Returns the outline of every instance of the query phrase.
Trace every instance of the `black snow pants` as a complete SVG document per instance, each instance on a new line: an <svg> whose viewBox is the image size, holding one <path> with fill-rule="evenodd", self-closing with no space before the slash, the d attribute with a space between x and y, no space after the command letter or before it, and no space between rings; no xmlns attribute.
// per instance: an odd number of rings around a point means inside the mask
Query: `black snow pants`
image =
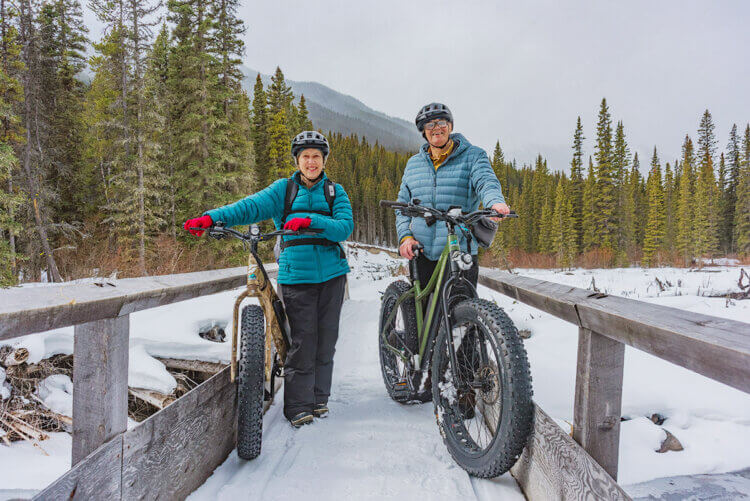
<svg viewBox="0 0 750 501"><path fill-rule="evenodd" d="M284 393L284 415L289 419L304 411L312 411L315 404L327 403L331 387L335 346L338 336L340 315L345 292L346 275L342 275L322 283L312 284L280 285L281 291L291 330L292 345L288 351L284 369L285 378Z"/></svg>

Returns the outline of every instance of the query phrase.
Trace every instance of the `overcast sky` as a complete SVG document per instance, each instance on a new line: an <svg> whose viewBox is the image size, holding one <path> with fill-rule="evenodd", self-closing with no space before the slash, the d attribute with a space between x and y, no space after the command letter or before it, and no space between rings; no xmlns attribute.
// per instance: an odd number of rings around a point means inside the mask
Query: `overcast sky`
<svg viewBox="0 0 750 501"><path fill-rule="evenodd" d="M507 156L529 163L538 152L550 158L550 169L567 169L576 117L581 115L587 140L586 155L593 153L596 116L602 96L607 98L614 121L623 120L631 148L647 163L655 144L664 162L676 158L686 132L694 136L702 112L707 108L713 113L720 149L725 148L732 122L743 128L750 118L750 1L635 0L509 1L378 0L369 2L349 0L244 0L239 14L247 25L245 64L264 73L272 73L278 64L289 79L316 81L357 98L376 110L412 121L420 106L432 101L444 102L453 110L456 130L490 152L498 138Z"/></svg>

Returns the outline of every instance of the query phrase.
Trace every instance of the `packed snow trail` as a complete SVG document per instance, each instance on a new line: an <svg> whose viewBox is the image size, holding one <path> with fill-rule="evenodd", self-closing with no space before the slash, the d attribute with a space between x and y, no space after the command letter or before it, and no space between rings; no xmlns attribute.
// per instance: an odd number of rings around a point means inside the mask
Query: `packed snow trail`
<svg viewBox="0 0 750 501"><path fill-rule="evenodd" d="M492 481L470 478L450 457L437 428L432 404L404 405L396 403L388 397L381 378L376 337L380 304L378 290L384 290L390 280L374 282L350 277L350 299L344 304L335 360L333 388L329 403L330 415L298 430L292 428L282 414L283 389L277 394L274 404L264 417L262 454L252 462L239 459L235 451L189 499L206 501L244 499L282 500L295 499L423 499L428 500L483 499L523 500L523 496L514 479L508 473Z"/></svg>

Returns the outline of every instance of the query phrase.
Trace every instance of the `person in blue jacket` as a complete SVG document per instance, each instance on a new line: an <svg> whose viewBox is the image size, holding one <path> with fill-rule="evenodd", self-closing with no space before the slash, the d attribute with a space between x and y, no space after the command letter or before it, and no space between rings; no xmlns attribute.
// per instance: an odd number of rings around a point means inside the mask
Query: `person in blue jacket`
<svg viewBox="0 0 750 501"><path fill-rule="evenodd" d="M463 135L453 132L453 116L448 107L440 103L431 103L421 108L415 119L416 126L426 140L420 151L408 160L402 179L398 196L398 202L408 202L416 198L424 205L445 211L452 206L460 206L466 212L477 211L480 202L502 214L508 214L510 210L503 196L501 186L491 166L488 156L484 150L471 144ZM432 274L447 240L447 227L442 224L427 225L423 218L411 218L396 212L396 220L400 255L408 259L415 258L414 247L421 242L425 249L417 257L417 272L420 282L425 285ZM466 275L476 286L478 275L477 251L478 247L475 242L471 250L475 262ZM460 246L465 250L467 246L464 236L459 233Z"/></svg>
<svg viewBox="0 0 750 501"><path fill-rule="evenodd" d="M279 258L278 282L291 328L292 345L288 351L285 365L284 414L294 427L313 422L313 417L325 417L328 413L327 404L331 389L333 361L346 282L346 275L350 270L340 243L345 240L353 230L352 208L348 196L343 187L328 180L323 169L330 150L326 137L315 131L304 131L293 139L291 150L298 169L290 179L279 179L263 190L232 204L208 211L202 217L186 221L185 228L197 227L206 228L221 220L226 226L245 225L272 218L276 228L297 230L308 227L322 229L319 237L299 236L284 237ZM187 230L199 237L203 231Z"/></svg>

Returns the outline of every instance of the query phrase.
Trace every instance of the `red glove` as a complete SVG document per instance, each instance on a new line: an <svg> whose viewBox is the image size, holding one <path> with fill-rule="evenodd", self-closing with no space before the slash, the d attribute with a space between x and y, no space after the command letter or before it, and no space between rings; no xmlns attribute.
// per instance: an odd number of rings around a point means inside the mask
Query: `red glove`
<svg viewBox="0 0 750 501"><path fill-rule="evenodd" d="M284 229L289 230L297 231L301 229L310 227L312 222L311 218L293 218L284 224Z"/></svg>
<svg viewBox="0 0 750 501"><path fill-rule="evenodd" d="M213 220L209 215L205 215L198 218L190 219L186 221L183 228L193 235L199 237L203 235L204 231L189 229L197 227L203 228L207 228L213 225Z"/></svg>

